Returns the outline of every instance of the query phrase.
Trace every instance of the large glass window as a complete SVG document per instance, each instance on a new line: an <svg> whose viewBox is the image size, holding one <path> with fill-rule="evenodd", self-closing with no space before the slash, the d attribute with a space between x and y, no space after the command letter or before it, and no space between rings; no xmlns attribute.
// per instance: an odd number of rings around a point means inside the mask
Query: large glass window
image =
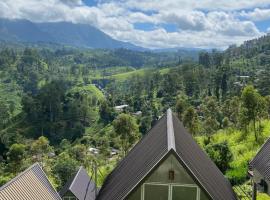
<svg viewBox="0 0 270 200"><path fill-rule="evenodd" d="M184 185L166 184L150 183L146 183L148 184L144 184L143 196L143 200L199 200L199 192L199 188L195 185Z"/></svg>
<svg viewBox="0 0 270 200"><path fill-rule="evenodd" d="M144 193L144 200L168 200L169 192L169 185L165 185L151 184L145 184Z"/></svg>
<svg viewBox="0 0 270 200"><path fill-rule="evenodd" d="M197 190L198 190L196 186L195 187L193 186L172 186L172 200L197 200L197 196L198 192Z"/></svg>

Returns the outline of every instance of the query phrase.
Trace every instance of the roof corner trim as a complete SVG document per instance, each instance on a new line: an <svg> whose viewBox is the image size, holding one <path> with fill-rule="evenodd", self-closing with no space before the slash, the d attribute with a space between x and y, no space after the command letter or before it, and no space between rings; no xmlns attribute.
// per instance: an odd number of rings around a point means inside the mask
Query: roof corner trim
<svg viewBox="0 0 270 200"><path fill-rule="evenodd" d="M172 149L176 151L175 144L175 138L174 133L173 122L172 111L173 110L169 109L167 111L167 137L168 147L168 151Z"/></svg>

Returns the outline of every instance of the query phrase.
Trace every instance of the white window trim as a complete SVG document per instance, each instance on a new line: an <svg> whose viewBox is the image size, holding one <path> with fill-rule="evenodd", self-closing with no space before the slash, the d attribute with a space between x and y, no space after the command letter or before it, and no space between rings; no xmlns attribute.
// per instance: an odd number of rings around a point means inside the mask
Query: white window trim
<svg viewBox="0 0 270 200"><path fill-rule="evenodd" d="M168 200L172 200L172 191L173 187L177 187L175 186L182 187L192 187L197 189L197 191L196 200L200 200L200 189L197 185L193 184L185 184L171 183L167 183L151 182L147 182L149 183L144 183L141 188L141 200L144 200L145 194L145 186L148 185L153 185L168 186L169 191L168 196Z"/></svg>

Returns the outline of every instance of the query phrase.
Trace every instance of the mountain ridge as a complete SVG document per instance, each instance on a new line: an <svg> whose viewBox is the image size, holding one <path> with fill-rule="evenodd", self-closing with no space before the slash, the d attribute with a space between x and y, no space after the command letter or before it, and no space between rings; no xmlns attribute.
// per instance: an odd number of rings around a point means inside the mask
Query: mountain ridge
<svg viewBox="0 0 270 200"><path fill-rule="evenodd" d="M109 49L124 48L134 50L146 50L145 48L134 45L128 42L124 42L114 39L105 33L94 27L86 24L76 24L68 22L57 22L35 23L28 20L23 19L9 20L11 19L0 18L0 40L8 41L29 42L49 42L56 43L78 47L96 48L105 49Z"/></svg>

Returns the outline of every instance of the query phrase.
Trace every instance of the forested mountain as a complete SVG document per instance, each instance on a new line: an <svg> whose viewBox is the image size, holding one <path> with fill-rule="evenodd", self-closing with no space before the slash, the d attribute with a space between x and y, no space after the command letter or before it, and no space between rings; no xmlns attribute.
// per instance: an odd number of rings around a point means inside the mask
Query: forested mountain
<svg viewBox="0 0 270 200"><path fill-rule="evenodd" d="M254 156L257 150L269 135L270 129L270 112L269 49L269 35L262 38L247 42L239 47L231 47L223 52L214 50L200 52L198 59L190 59L183 55L181 51L156 53L150 52L141 52L124 49L106 50L98 50L71 48L60 46L41 45L24 48L24 43L18 46L5 42L6 49L2 46L0 53L0 161L0 184L2 184L35 161L43 163L45 169L56 186L61 187L79 165L84 165L88 171L92 172L91 163L98 162L100 167L98 184L101 184L105 176L131 147L152 127L167 108L171 107L187 128L218 166L234 185L247 185L246 173L248 161ZM101 153L96 157L89 151L89 147L98 148ZM120 105L125 105L123 110L114 108ZM115 157L115 148L119 155Z"/></svg>
<svg viewBox="0 0 270 200"><path fill-rule="evenodd" d="M94 27L89 25L79 24L75 24L67 22L43 23L34 23L27 20L18 20L0 19L0 40L8 41L31 42L33 43L38 42L49 42L63 44L77 47L98 48L109 49L124 48L136 50L144 50L144 48L138 47L130 43L115 40L103 32Z"/></svg>

